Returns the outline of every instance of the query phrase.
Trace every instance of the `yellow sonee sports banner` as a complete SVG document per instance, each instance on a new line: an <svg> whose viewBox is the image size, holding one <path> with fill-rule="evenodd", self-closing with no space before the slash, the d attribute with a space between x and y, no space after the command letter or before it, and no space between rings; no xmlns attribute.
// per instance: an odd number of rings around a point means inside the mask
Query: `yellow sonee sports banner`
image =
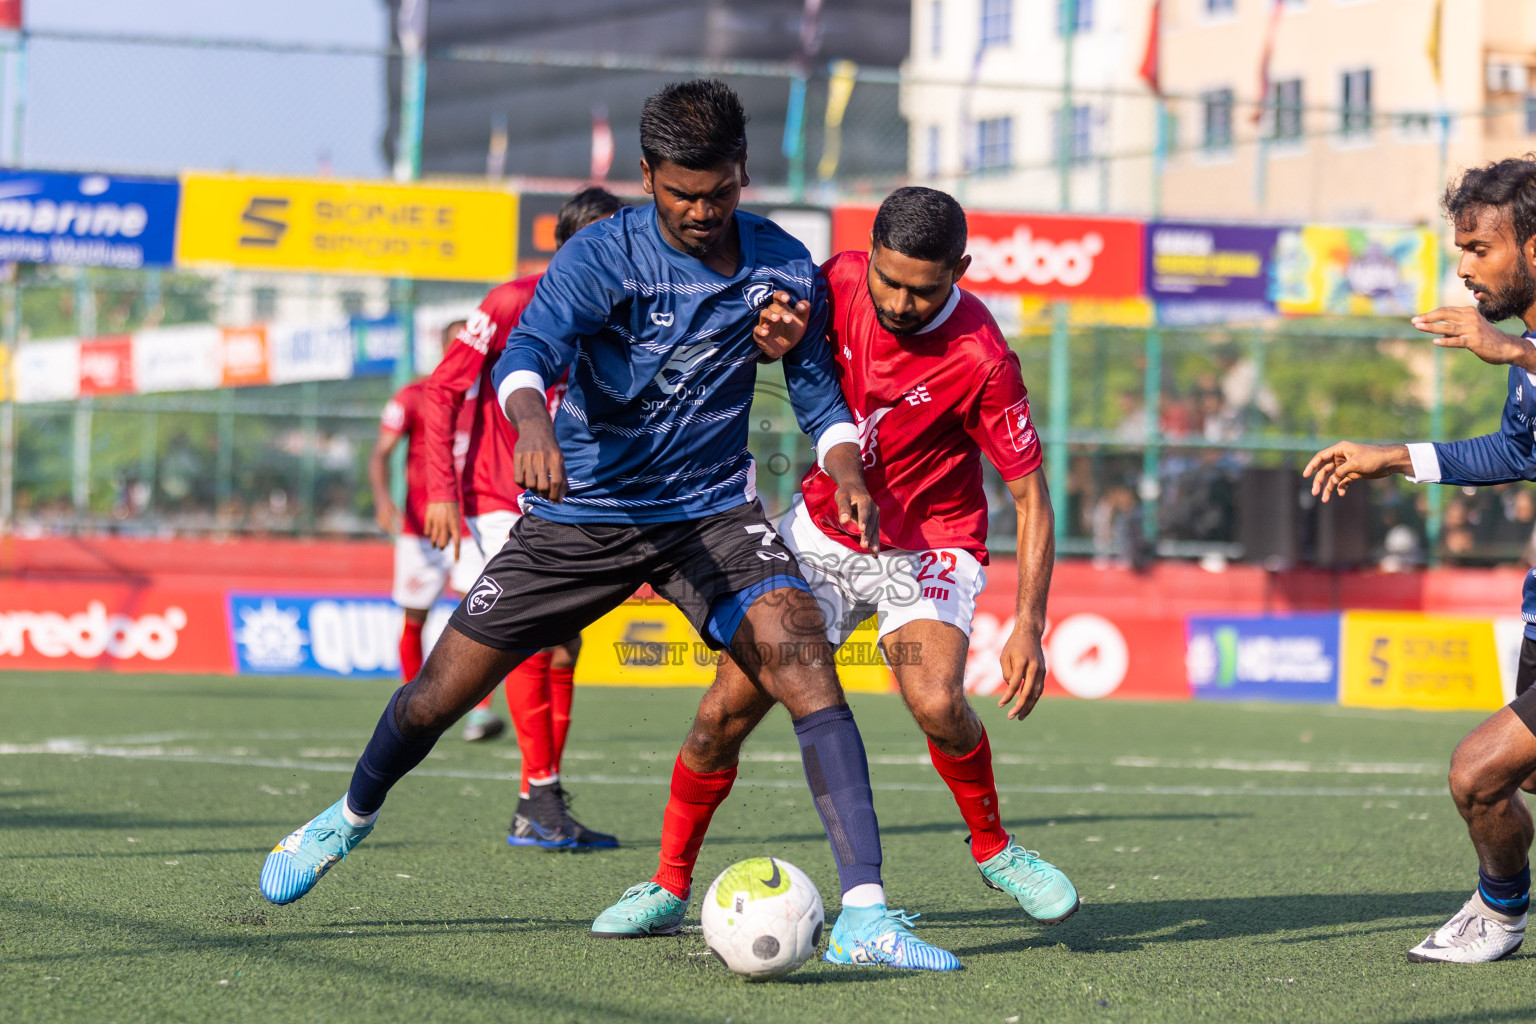
<svg viewBox="0 0 1536 1024"><path fill-rule="evenodd" d="M1493 623L1485 619L1465 619L1404 613L1348 612L1344 617L1344 651L1340 701L1343 706L1443 710L1495 710L1504 704Z"/></svg>
<svg viewBox="0 0 1536 1024"><path fill-rule="evenodd" d="M176 253L177 264L235 265L298 271L472 281L500 281L512 277L516 265L517 199L514 193L488 188L190 173L183 175Z"/></svg>

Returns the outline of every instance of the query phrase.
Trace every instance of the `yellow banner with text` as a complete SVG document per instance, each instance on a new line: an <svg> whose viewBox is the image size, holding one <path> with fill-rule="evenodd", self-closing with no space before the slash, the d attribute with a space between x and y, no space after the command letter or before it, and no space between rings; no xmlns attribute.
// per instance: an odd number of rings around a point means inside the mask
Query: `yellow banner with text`
<svg viewBox="0 0 1536 1024"><path fill-rule="evenodd" d="M1340 701L1344 706L1441 710L1496 710L1504 704L1504 697L1493 621L1486 619L1467 619L1406 613L1351 612L1344 615L1343 638L1344 649Z"/></svg>
<svg viewBox="0 0 1536 1024"><path fill-rule="evenodd" d="M185 265L232 265L294 271L472 281L500 281L512 277L516 265L517 197L512 193L492 188L190 173L183 175L176 261Z"/></svg>

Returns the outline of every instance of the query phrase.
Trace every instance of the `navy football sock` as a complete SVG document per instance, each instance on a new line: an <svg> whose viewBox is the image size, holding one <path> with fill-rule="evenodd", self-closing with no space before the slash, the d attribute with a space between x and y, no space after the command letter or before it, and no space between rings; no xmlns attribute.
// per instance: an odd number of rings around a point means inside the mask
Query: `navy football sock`
<svg viewBox="0 0 1536 1024"><path fill-rule="evenodd" d="M1526 912L1530 903L1529 895L1531 875L1529 863L1516 875L1505 878L1492 876L1479 867L1479 890L1485 902L1493 909L1512 916L1518 916Z"/></svg>
<svg viewBox="0 0 1536 1024"><path fill-rule="evenodd" d="M355 769L347 795L347 807L356 814L365 816L376 813L392 785L419 764L431 750L441 733L412 739L403 735L396 721L396 707L405 690L403 686L394 691Z"/></svg>
<svg viewBox="0 0 1536 1024"><path fill-rule="evenodd" d="M842 891L846 892L860 884L881 884L881 847L865 751L850 709L845 705L826 708L794 720L794 728L802 749L802 759L807 781L834 853Z"/></svg>

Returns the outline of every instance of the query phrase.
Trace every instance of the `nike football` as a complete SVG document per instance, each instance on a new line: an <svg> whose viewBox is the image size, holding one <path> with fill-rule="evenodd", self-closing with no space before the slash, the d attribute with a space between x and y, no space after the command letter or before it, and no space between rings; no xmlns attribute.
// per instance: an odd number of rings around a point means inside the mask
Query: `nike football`
<svg viewBox="0 0 1536 1024"><path fill-rule="evenodd" d="M788 975L813 955L821 938L825 913L818 889L802 871L785 861L764 857L740 861L726 870L712 883L704 897L701 913L702 932L709 947L731 970L750 980L768 980Z"/></svg>

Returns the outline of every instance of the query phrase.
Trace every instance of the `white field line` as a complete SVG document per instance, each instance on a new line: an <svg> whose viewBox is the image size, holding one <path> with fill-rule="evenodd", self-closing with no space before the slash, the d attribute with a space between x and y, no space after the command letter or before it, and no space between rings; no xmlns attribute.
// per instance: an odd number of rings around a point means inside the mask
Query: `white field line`
<svg viewBox="0 0 1536 1024"><path fill-rule="evenodd" d="M1443 797L1447 791L1444 787L1302 787L1111 785L1098 783L1089 785L998 785L999 793L1052 795L1143 795L1213 797L1291 796L1297 797ZM110 757L170 763L206 764L351 774L353 764L249 756L234 749L224 754L204 754L193 749L154 745L139 747L85 744L77 740L54 739L38 744L0 744L0 756L48 755L77 757ZM567 776L574 784L668 786L670 777L635 774L623 775L587 774ZM420 767L411 774L422 777L514 782L520 777L513 773ZM874 783L875 790L899 792L948 792L943 783L911 783ZM771 779L740 778L738 784L763 788L798 789L805 785L799 778Z"/></svg>

